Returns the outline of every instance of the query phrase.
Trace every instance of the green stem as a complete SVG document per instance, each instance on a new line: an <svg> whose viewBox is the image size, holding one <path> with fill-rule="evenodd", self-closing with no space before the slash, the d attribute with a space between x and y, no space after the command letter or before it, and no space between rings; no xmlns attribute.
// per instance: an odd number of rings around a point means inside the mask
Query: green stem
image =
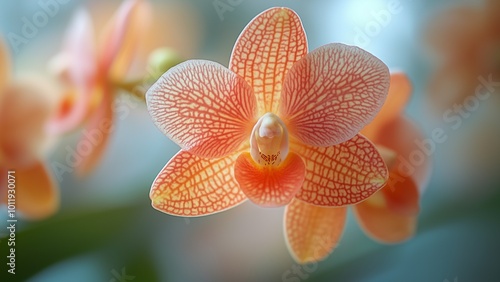
<svg viewBox="0 0 500 282"><path fill-rule="evenodd" d="M151 86L153 82L152 82L147 79L133 79L135 80L123 81L115 81L112 83L115 88L123 91L130 95L131 95L141 100L145 101L145 91Z"/></svg>

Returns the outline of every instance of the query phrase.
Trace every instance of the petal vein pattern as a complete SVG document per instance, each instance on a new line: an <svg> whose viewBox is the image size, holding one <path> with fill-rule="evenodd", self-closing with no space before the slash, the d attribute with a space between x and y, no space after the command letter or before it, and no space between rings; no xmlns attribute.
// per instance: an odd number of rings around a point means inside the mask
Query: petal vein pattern
<svg viewBox="0 0 500 282"><path fill-rule="evenodd" d="M299 190L304 179L305 169L304 164L300 157L296 154L290 153L286 159L278 166L268 165L270 166L262 166L254 162L250 153L243 153L238 158L234 167L235 177L239 184L240 188L250 200L260 206L267 207L277 207L287 205L292 200Z"/></svg>
<svg viewBox="0 0 500 282"><path fill-rule="evenodd" d="M168 214L183 216L199 216L206 215L226 210L243 202L246 198L239 188L238 184L232 174L233 167L238 154L234 154L224 158L218 159L204 159L196 156L188 152L180 150L162 170L154 181L150 194L153 206L157 209Z"/></svg>
<svg viewBox="0 0 500 282"><path fill-rule="evenodd" d="M301 200L314 205L325 206L342 206L355 204L364 200L373 194L384 186L388 178L389 174L386 166L381 156L373 144L361 135L357 135L349 141L330 147L314 147L301 145L294 142L292 145L292 150L300 155L306 164L306 176L301 190L296 197Z"/></svg>
<svg viewBox="0 0 500 282"><path fill-rule="evenodd" d="M288 246L295 260L302 264L319 261L325 258L337 245L343 233L347 212L347 208L343 207L339 208L325 207L316 206L308 204L299 200L295 199L286 207L285 214L285 234Z"/></svg>
<svg viewBox="0 0 500 282"><path fill-rule="evenodd" d="M252 128L256 121L256 101L251 88L243 79L221 65L214 62L198 60L183 63L173 68L163 75L150 89L147 94L148 109L155 123L159 129L183 149L201 157L214 158L223 157L237 150L243 143L249 139Z"/></svg>
<svg viewBox="0 0 500 282"><path fill-rule="evenodd" d="M316 49L294 65L285 79L280 108L280 116L286 124L291 134L307 145L327 147L335 145L348 140L353 137L367 124L373 119L383 104L388 93L390 77L387 66L373 55L359 48L340 44L329 44Z"/></svg>
<svg viewBox="0 0 500 282"><path fill-rule="evenodd" d="M278 109L283 83L286 73L292 66L297 61L307 54L307 39L300 19L294 11L284 8L272 8L262 13L249 23L238 39L233 50L230 62L230 69L242 77L252 86L258 101L259 111L259 115L269 112L276 113Z"/></svg>

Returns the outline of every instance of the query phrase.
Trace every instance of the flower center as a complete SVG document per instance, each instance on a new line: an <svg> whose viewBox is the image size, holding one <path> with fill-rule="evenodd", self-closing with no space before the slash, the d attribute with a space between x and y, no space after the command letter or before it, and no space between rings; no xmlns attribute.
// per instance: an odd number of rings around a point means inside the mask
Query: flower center
<svg viewBox="0 0 500 282"><path fill-rule="evenodd" d="M289 149L288 138L288 132L286 127L282 120L276 115L272 113L265 113L258 121L254 127L250 139L250 145L251 147L250 152L252 157L255 162L263 166L277 166L285 159L288 154Z"/></svg>

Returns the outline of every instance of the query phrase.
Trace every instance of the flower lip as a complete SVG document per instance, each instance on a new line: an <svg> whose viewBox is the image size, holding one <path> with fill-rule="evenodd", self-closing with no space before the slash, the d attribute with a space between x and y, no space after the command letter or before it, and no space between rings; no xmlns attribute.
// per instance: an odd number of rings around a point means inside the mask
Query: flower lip
<svg viewBox="0 0 500 282"><path fill-rule="evenodd" d="M259 164L265 166L270 165L277 166L288 156L289 148L288 131L283 121L276 115L272 113L267 113L258 120L253 129L250 138L250 152L254 161Z"/></svg>

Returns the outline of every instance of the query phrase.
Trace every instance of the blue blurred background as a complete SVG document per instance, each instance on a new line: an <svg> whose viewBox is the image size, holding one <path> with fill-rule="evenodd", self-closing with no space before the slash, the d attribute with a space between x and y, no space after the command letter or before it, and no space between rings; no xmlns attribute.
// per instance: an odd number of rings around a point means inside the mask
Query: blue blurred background
<svg viewBox="0 0 500 282"><path fill-rule="evenodd" d="M449 137L444 144L438 144L432 155L433 163L432 174L422 199L422 206L417 235L409 241L398 245L381 245L366 237L350 214L341 243L329 258L317 264L298 268L288 253L283 234L283 209L263 209L248 202L229 211L211 216L191 219L168 216L152 209L148 196L151 183L165 163L178 151L178 147L156 129L141 101L134 99L127 115L119 121L103 160L92 174L84 178L68 173L64 174L61 183L61 209L54 217L38 222L20 222L17 232L17 260L16 275L7 274L5 260L7 249L4 239L0 244L0 281L291 281L500 281L500 96L500 89L466 118L457 130L444 121L441 113L431 110L433 98L427 94L427 85L439 62L431 53L425 42L425 34L431 20L444 10L459 3L480 6L482 1L341 0L223 1L232 8L222 13L215 8L213 0L151 0L159 22L149 36L157 40L157 45L173 48L184 58L201 58L227 64L234 43L240 32L253 17L269 7L286 6L295 10L302 19L311 49L333 42L358 45L380 58L393 70L402 70L408 74L414 85L414 92L407 113L428 135L436 128L443 128ZM120 1L70 1L60 5L60 9L39 32L16 52L12 49L16 73L46 73L48 61L60 48L64 31L76 9L83 6L89 10L98 29L119 5ZM8 32L21 33L23 16L28 18L41 9L37 1L1 1L0 6L0 32L5 39ZM49 157L51 162L64 162L68 152L66 148L75 145L77 134L65 137L52 147ZM6 236L6 220L1 220L0 235ZM380 20L379 15L388 10L391 17Z"/></svg>

